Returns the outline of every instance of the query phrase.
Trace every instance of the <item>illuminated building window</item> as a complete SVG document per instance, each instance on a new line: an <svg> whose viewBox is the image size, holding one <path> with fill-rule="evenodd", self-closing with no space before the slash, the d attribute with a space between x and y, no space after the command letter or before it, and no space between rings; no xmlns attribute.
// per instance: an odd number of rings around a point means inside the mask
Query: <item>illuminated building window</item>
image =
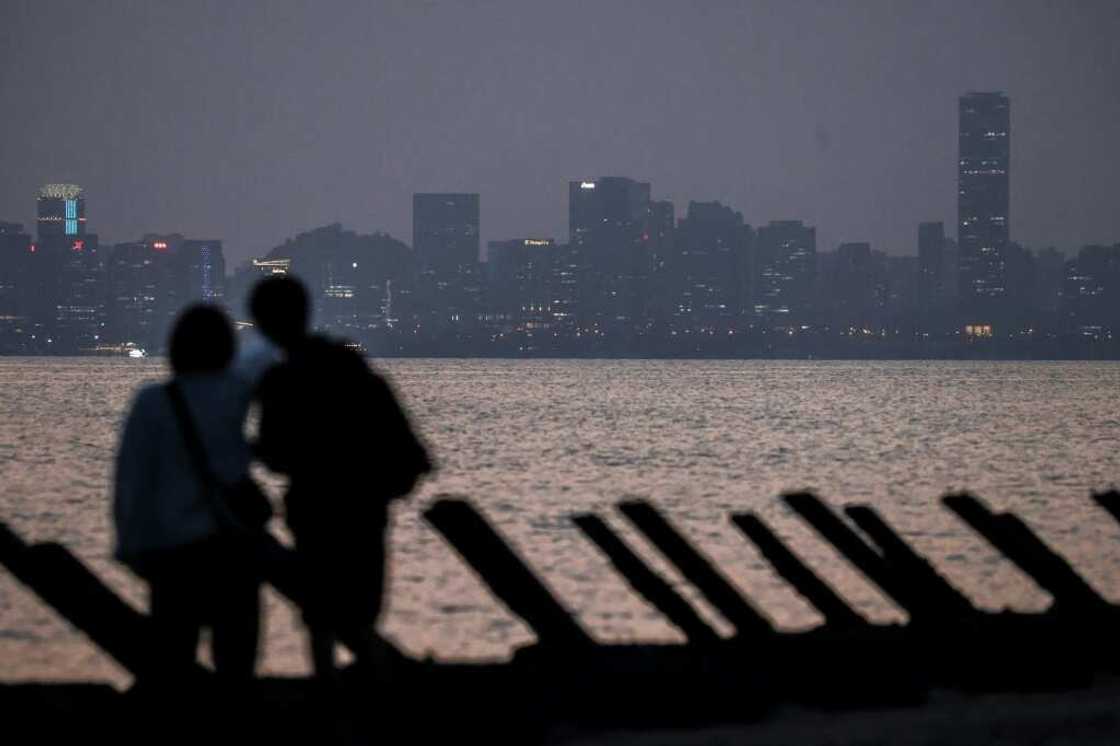
<svg viewBox="0 0 1120 746"><path fill-rule="evenodd" d="M992 337L992 326L989 324L976 324L974 325L966 325L964 330L967 337Z"/></svg>
<svg viewBox="0 0 1120 746"><path fill-rule="evenodd" d="M65 225L64 229L66 235L76 235L78 231L78 221L75 219L65 219Z"/></svg>

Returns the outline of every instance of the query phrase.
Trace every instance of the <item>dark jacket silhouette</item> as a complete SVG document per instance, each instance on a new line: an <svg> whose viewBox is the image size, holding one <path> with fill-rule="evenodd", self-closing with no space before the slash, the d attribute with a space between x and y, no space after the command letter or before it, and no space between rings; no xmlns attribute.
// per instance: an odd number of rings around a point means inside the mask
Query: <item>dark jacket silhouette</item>
<svg viewBox="0 0 1120 746"><path fill-rule="evenodd" d="M389 384L369 367L366 360L340 342L310 334L289 349L287 359L264 374L258 390L261 409L258 455L270 468L290 476L290 486L285 499L287 521L309 576L311 595L304 612L313 637L331 637L334 629L371 627L381 611L385 569L385 532L390 501L408 494L420 476L431 469L427 453L415 435Z"/></svg>

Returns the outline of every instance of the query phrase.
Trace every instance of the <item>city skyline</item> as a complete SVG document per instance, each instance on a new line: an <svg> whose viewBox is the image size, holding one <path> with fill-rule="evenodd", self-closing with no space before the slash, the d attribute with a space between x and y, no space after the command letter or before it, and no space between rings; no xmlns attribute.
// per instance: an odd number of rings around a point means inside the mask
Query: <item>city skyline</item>
<svg viewBox="0 0 1120 746"><path fill-rule="evenodd" d="M1076 14L1046 4L990 2L978 6L870 3L841 8L809 3L716 5L701 10L646 2L637 14L620 2L560 9L497 3L478 8L387 6L340 2L327 17L296 3L195 4L188 8L155 3L132 8L49 2L8 5L0 93L23 114L9 118L0 152L7 171L0 193L4 219L31 224L26 186L69 181L85 185L104 241L125 241L148 232L180 231L223 237L233 266L310 226L344 222L365 233L380 230L408 240L411 193L443 191L478 192L488 209L480 227L482 244L524 234L565 238L565 181L595 174L622 174L655 184L658 198L673 201L681 218L688 200L718 201L742 212L747 223L796 218L818 227L821 247L862 240L891 254L912 253L912 226L927 221L955 222L956 97L967 90L1003 90L1016 101L1015 175L1010 197L1017 242L1070 250L1120 234L1108 187L1120 161L1112 125L1120 113L1112 88L1120 67L1114 44L1120 11L1108 4L1082 4ZM325 49L314 30L326 24L341 40ZM624 50L625 65L605 65Z"/></svg>
<svg viewBox="0 0 1120 746"><path fill-rule="evenodd" d="M955 224L958 234L944 237L959 242L964 235L964 263L983 263L982 271L970 267L965 273L985 275L1001 272L1002 252L1007 244L1072 253L1087 245L1109 245L1109 240L1080 243L1070 241L1038 247L1012 238L1010 214L1010 97L1003 91L967 91L958 97ZM420 192L411 194L409 245L423 265L449 270L465 261L487 262L489 246L518 241L508 233L482 240L481 192ZM659 215L654 220L667 220L671 230L689 215L670 199L656 198L651 182L635 180L627 176L610 175L567 180L567 230L553 234L538 230L522 234L559 242L562 234L571 245L580 246L584 240L578 224L600 219L586 211L587 197L622 189L612 200L635 210L640 202ZM40 237L45 230L67 236L85 234L85 191L81 185L49 182L39 188L36 224ZM888 255L920 257L923 251L921 233L925 226L944 225L948 220L920 220L918 240L894 251L865 240L856 242ZM437 216L441 210L447 210L453 224L426 236L420 228L426 215ZM977 293L986 296L1003 294L998 278L989 275L985 279L960 281L983 286ZM793 215L750 222L739 213L741 223L761 227L767 223L810 223ZM267 254L267 250L228 263L229 268L241 267ZM181 235L182 229L145 231L142 236ZM736 206L716 199L707 203L735 210ZM831 246L840 250L854 242L844 238ZM324 225L356 225L352 220L338 220ZM433 263L433 252L451 252ZM464 225L470 229L464 236L455 235ZM397 236L381 228L371 233ZM684 204L706 203L689 197ZM984 224L978 232L975 227L978 221ZM44 204L51 205L44 218ZM296 234L311 229L304 225ZM814 234L821 228L813 224ZM475 260L466 259L474 252Z"/></svg>
<svg viewBox="0 0 1120 746"><path fill-rule="evenodd" d="M363 235L334 224L304 231L226 275L223 241L163 233L124 243L102 243L87 221L86 194L78 184L46 184L39 188L34 239L20 224L0 222L0 353L115 354L162 350L173 318L190 302L218 302L240 319L246 296L256 279L284 271L307 283L317 326L378 354L498 356L867 356L1116 356L1120 329L1120 245L1086 245L1069 258L1052 248L1034 251L1010 240L1010 100L1001 92L969 92L959 97L958 242L946 234L943 220L916 225L916 253L893 257L861 240L819 250L816 227L801 220L772 220L752 227L737 210L718 201L689 200L683 217L675 220L672 202L656 199L651 183L614 175L568 182L568 243L540 236L489 242L491 261L481 262L479 193L414 193L411 247L386 233Z"/></svg>
<svg viewBox="0 0 1120 746"><path fill-rule="evenodd" d="M480 218L487 213L479 204L486 204L481 191L448 192L432 190L410 194L411 208L408 212L405 229L399 234L376 225L368 230L372 233L383 233L409 241L410 246L415 248L415 217L417 197L471 197L475 199L474 209L480 216L479 224L485 227L486 221ZM571 214L573 195L578 193L579 185L600 179L623 179L630 180L631 176L609 175L592 177L584 175L574 179L561 176L555 181L568 186L566 207L553 211L566 213L566 221L562 228L551 233L543 229L533 229L519 234L546 237L556 240L571 240ZM868 243L876 250L895 256L917 255L917 244L911 236L895 245L883 246L865 237L877 230L870 224L863 233L856 236L840 237L830 244L822 242L824 246L839 247L856 240ZM1010 240L1036 249L1055 248L1065 253L1076 252L1081 246L1109 244L1112 236L1103 236L1099 240L1081 241L1067 236L1044 244L1035 243L1008 235L1009 231L1005 228L1004 242ZM722 204L735 209L741 208L718 198L706 200L685 195L683 201L678 202L652 189L651 180L639 181L650 195L656 196L659 203L669 205L673 210L673 222L686 218L683 207L692 202L705 201ZM803 217L812 209L791 206L778 217L757 216L754 220L745 220L749 225L760 225L774 221L792 221L813 222ZM128 236L111 239L108 243L122 243L148 235L162 235L172 233L191 233L191 226L153 226ZM488 235L481 227L477 238L480 249L479 261L485 261L487 248L490 243L508 241L516 232L492 229ZM272 248L311 226L305 225L282 237L274 244L254 253L236 252L229 266L234 267L259 257ZM915 224L940 222L960 228L962 205L959 197L954 200L952 214L945 217L922 215ZM44 219L40 214L25 222L19 209L8 209L7 213L0 213L0 218L14 223L34 225L41 224ZM1003 91L969 91L957 97L962 107L966 98L995 96L1006 103L1010 97ZM79 204L84 212L85 186L48 180L35 189L79 187L82 194ZM954 184L959 190L966 156L958 147ZM351 216L341 216L315 225L325 225L340 223L354 228L362 222ZM1005 184L1002 198L1006 213L1016 191L1012 183L1011 187ZM816 226L823 235L835 235L836 229L829 230L824 226ZM1068 234L1079 233L1074 225ZM83 212L82 222L84 231L85 218ZM1008 159L1009 152L1002 157ZM1120 235L1119 227L1115 235Z"/></svg>

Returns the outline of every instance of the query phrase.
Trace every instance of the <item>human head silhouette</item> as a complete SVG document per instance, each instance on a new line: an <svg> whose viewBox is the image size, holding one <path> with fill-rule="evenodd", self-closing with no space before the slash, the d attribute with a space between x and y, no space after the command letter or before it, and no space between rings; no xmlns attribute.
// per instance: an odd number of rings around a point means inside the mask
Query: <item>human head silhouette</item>
<svg viewBox="0 0 1120 746"><path fill-rule="evenodd" d="M309 317L309 303L306 289L300 281L287 275L273 275L261 281L254 287L249 304L251 314L257 326L266 337L282 348L289 349L294 346L306 336Z"/></svg>
<svg viewBox="0 0 1120 746"><path fill-rule="evenodd" d="M225 313L218 307L206 304L196 304L185 309L177 319L172 330L169 343L169 354L172 371L176 375L219 371L227 367L233 359L235 348L234 334L231 323Z"/></svg>

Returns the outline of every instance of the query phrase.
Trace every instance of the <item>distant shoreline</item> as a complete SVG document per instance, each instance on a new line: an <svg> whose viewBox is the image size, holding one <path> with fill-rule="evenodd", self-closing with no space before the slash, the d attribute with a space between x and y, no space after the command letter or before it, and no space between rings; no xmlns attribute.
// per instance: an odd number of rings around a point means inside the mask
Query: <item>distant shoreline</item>
<svg viewBox="0 0 1120 746"><path fill-rule="evenodd" d="M759 354L701 354L655 355L593 353L560 355L550 353L513 355L504 353L484 354L445 353L433 352L406 354L392 352L370 351L363 356L369 359L415 360L433 360L563 361L568 360L595 361L775 361L798 362L1055 362L1120 362L1120 351L1100 356L1021 356L992 354L931 356L927 355L869 355ZM90 354L46 354L0 353L0 359L43 359L130 360L125 356ZM163 360L165 355L152 355L137 360Z"/></svg>

